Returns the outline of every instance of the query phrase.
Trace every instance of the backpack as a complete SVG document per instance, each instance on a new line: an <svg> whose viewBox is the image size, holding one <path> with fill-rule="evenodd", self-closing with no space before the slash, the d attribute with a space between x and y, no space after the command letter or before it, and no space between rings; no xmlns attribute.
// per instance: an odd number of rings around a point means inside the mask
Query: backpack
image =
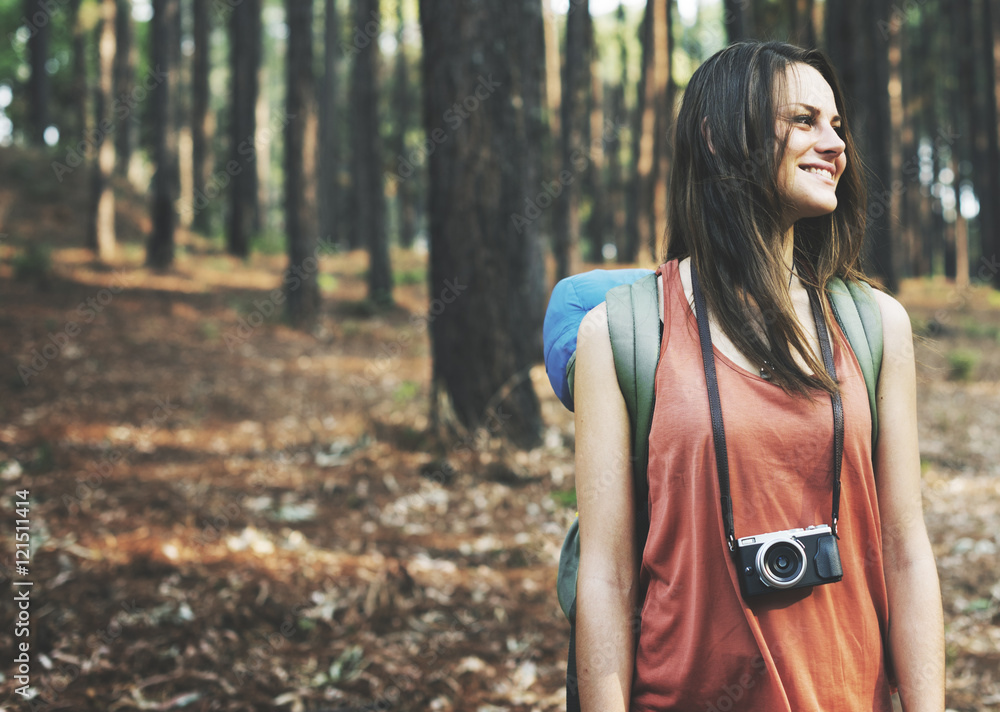
<svg viewBox="0 0 1000 712"><path fill-rule="evenodd" d="M657 279L654 271L643 269L596 270L562 279L554 288L545 314L543 336L546 371L555 393L569 410L573 410L573 388L577 331L584 315L603 301L607 301L607 319L617 377L629 415L632 437L632 464L637 510L637 534L641 543L645 541L647 485L648 443L654 404L654 378L661 347L662 325L659 319ZM870 284L857 284L834 277L826 284L835 317L856 356L866 383L871 415L873 452L878 434L876 387L882 359L883 341L881 315ZM557 590L560 606L570 623L569 655L567 665L567 712L579 711L575 658L576 585L579 562L579 540L578 521L574 521L564 540L558 568Z"/></svg>

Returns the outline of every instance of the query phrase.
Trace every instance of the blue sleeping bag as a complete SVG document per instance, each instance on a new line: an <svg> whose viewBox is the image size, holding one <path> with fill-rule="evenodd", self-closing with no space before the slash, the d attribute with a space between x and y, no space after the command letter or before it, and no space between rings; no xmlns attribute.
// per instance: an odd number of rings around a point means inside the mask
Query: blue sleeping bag
<svg viewBox="0 0 1000 712"><path fill-rule="evenodd" d="M571 412L574 408L574 402L567 376L567 367L576 349L578 328L586 313L604 301L609 290L619 285L632 283L654 270L635 268L612 270L597 269L565 278L558 282L552 292L543 323L544 358L547 374L554 391L561 401Z"/></svg>

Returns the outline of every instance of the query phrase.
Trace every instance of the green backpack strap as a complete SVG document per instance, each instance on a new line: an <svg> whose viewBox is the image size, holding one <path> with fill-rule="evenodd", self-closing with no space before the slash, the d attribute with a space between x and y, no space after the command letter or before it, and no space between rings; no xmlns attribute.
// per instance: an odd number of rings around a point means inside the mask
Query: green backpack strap
<svg viewBox="0 0 1000 712"><path fill-rule="evenodd" d="M648 491L647 482L648 443L654 404L655 372L660 352L662 329L659 319L657 275L652 273L631 284L620 285L609 290L606 296L608 325L618 382L626 403L633 437L632 450L633 475L637 508L637 539L645 541ZM564 540L560 558L557 581L557 593L561 608L568 619L575 620L576 587L579 562L579 532L577 519L572 525ZM575 353L567 364L568 383L572 393L574 387Z"/></svg>
<svg viewBox="0 0 1000 712"><path fill-rule="evenodd" d="M871 286L866 283L845 282L839 277L833 277L827 284L834 315L847 338L862 370L868 392L872 426L872 449L874 453L878 435L877 399L876 390L883 354L883 336L881 314Z"/></svg>
<svg viewBox="0 0 1000 712"><path fill-rule="evenodd" d="M628 410L633 438L632 459L636 502L641 503L644 514L648 489L647 484L648 442L654 406L655 372L661 348L660 327L657 294L657 275L653 272L631 284L621 285L610 290L607 295L608 324L618 382Z"/></svg>

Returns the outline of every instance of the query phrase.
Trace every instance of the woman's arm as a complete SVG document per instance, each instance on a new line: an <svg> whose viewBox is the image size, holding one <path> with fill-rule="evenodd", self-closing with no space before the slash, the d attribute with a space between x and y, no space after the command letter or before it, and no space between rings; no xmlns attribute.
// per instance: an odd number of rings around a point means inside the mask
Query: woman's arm
<svg viewBox="0 0 1000 712"><path fill-rule="evenodd" d="M607 323L606 304L601 304L585 315L578 333L574 394L575 404L575 462L581 554L577 586L576 625L576 650L581 706L584 712L623 712L628 710L634 663L634 637L632 619L637 587L630 425L626 406L617 381Z"/></svg>
<svg viewBox="0 0 1000 712"><path fill-rule="evenodd" d="M944 651L942 606L937 568L924 523L920 484L920 465L917 430L915 362L910 322L906 311L893 297L875 290L883 320L884 352L877 392L879 432L874 461L882 528L883 563L889 604L889 646L896 673L901 702L906 712L927 711L941 712L944 708Z"/></svg>

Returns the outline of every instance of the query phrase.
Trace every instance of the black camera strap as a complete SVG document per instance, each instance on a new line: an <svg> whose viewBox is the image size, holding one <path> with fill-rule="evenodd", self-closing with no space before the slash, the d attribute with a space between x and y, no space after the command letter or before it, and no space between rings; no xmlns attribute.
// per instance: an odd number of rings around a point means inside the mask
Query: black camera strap
<svg viewBox="0 0 1000 712"><path fill-rule="evenodd" d="M731 551L735 551L736 541L729 479L728 460L723 421L707 310L697 277L697 272L692 263L691 276L704 369L707 383L721 500L722 513L728 542ZM831 397L834 422L834 464L832 522L831 528L836 536L839 516L839 506L841 487L841 470L844 436L844 418L841 398L838 392ZM809 297L820 343L825 367L830 376L836 381L837 377L829 336L820 305L813 291L807 287Z"/></svg>

